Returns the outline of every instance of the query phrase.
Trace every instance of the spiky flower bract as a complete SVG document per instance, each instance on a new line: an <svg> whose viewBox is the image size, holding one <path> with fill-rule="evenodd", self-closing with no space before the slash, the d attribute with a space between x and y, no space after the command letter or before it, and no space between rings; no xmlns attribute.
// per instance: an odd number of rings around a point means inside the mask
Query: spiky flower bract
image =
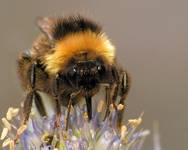
<svg viewBox="0 0 188 150"><path fill-rule="evenodd" d="M57 128L55 126L55 114L50 117L45 117L41 118L32 113L30 117L29 121L27 125L20 125L21 120L21 116L17 108L9 108L6 118L2 118L4 128L1 136L1 140L4 140L3 144L3 148L8 147L12 150L63 150L100 150L98 149L107 150L140 150L144 140L145 136L149 134L149 130L144 130L136 131L142 120L141 116L136 119L130 119L126 125L122 125L121 127L117 127L117 121L118 109L114 108L110 109L110 115L105 120L101 119L102 115L101 104L98 104L94 113L93 114L93 118L89 123L87 116L86 106L81 107L76 105L71 111L69 121L69 125L70 125L68 130L65 129L66 115L67 114L66 110L62 112L61 117L61 126ZM17 137L17 140L14 139Z"/></svg>

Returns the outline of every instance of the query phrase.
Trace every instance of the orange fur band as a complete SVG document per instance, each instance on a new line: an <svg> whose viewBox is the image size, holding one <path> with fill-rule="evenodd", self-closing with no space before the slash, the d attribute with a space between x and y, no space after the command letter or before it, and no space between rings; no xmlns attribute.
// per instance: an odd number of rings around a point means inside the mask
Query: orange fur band
<svg viewBox="0 0 188 150"><path fill-rule="evenodd" d="M100 56L104 58L108 63L112 64L114 60L115 54L115 47L111 44L109 40L106 36L105 34L98 34L88 31L86 32L82 32L71 34L67 36L61 40L57 42L54 49L54 53L46 56L44 62L46 66L46 70L51 74L55 74L66 65L67 62L76 54L78 54L85 51L89 53L94 53L98 56Z"/></svg>

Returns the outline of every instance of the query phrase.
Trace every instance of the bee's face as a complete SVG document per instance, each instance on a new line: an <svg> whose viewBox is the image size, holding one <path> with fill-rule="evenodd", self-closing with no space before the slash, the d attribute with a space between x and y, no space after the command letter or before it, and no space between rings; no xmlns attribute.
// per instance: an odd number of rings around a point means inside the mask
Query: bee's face
<svg viewBox="0 0 188 150"><path fill-rule="evenodd" d="M103 62L99 60L83 60L85 61L73 60L68 66L67 72L66 73L66 77L71 85L75 88L86 90L90 90L96 87L103 79L105 75L106 71L106 69Z"/></svg>

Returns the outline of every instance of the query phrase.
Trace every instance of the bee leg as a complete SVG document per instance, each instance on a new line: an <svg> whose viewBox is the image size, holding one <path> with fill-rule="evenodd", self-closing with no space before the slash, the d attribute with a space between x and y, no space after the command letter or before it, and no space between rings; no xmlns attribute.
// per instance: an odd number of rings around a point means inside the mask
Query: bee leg
<svg viewBox="0 0 188 150"><path fill-rule="evenodd" d="M30 114L33 100L34 100L34 102L38 111L41 116L46 116L46 112L40 96L36 90L36 70L38 65L37 62L34 62L31 66L30 70L29 71L29 79L30 91L26 98L26 99L24 103L24 107L23 111L25 115L24 120L24 124L26 124Z"/></svg>
<svg viewBox="0 0 188 150"><path fill-rule="evenodd" d="M54 127L57 128L61 126L61 107L60 100L56 97L55 96L56 106L56 115Z"/></svg>
<svg viewBox="0 0 188 150"><path fill-rule="evenodd" d="M67 132L69 125L69 120L70 114L72 103L72 98L70 98L69 101L67 111L66 122L66 126L65 127Z"/></svg>
<svg viewBox="0 0 188 150"><path fill-rule="evenodd" d="M92 100L91 96L87 94L85 98L87 108L87 112L89 121L92 119Z"/></svg>
<svg viewBox="0 0 188 150"><path fill-rule="evenodd" d="M112 71L112 77L114 78L110 79L114 82L113 83L109 83L109 87L106 88L106 96L107 106L106 113L104 119L104 120L109 116L110 112L109 108L111 104L112 104L115 109L116 109L116 105L115 102L117 99L118 92L119 88L119 77L118 72L116 68L113 68Z"/></svg>
<svg viewBox="0 0 188 150"><path fill-rule="evenodd" d="M29 71L29 78L30 90L26 97L25 102L24 100L23 113L24 117L23 122L23 124L26 124L29 118L29 117L31 110L32 105L34 97L37 97L39 96L36 96L35 85L35 83L36 79L35 81L36 73L35 75L36 67L36 63L33 63L31 66L30 70Z"/></svg>
<svg viewBox="0 0 188 150"><path fill-rule="evenodd" d="M80 93L80 91L76 92L73 92L70 96L69 103L68 101L67 113L66 120L65 125L66 123L65 127L66 131L68 130L69 125L69 121L71 108L73 101Z"/></svg>
<svg viewBox="0 0 188 150"><path fill-rule="evenodd" d="M20 128L26 125L29 119L29 116L31 112L31 109L33 101L34 94L32 91L28 93L25 99L23 107L23 113L22 111L23 115L23 119L21 123L19 128ZM15 138L14 139L14 143L18 143L17 142L19 139L22 133L21 134L17 132Z"/></svg>
<svg viewBox="0 0 188 150"><path fill-rule="evenodd" d="M109 117L110 110L109 112L110 103L110 99L109 98L110 94L110 90L109 86L106 86L105 91L106 93L105 94L106 108L105 116L104 117L104 121L107 117L108 115Z"/></svg>
<svg viewBox="0 0 188 150"><path fill-rule="evenodd" d="M106 87L106 99L107 107L105 115L104 120L109 116L110 112L109 108L111 104L116 108L115 102L117 97L118 89L118 87L116 83L113 84L108 87Z"/></svg>
<svg viewBox="0 0 188 150"><path fill-rule="evenodd" d="M37 63L33 63L31 66L31 67L28 73L29 74L29 78L30 90L28 93L24 102L23 109L23 119L21 123L21 126L26 125L29 119L29 114L30 116L32 105L34 99L35 102L37 107L39 107L40 104L40 107L39 112L43 115L45 114L45 110L42 104L42 101L40 96L36 91L35 87L36 77L36 67ZM16 135L15 142L18 140L20 135Z"/></svg>
<svg viewBox="0 0 188 150"><path fill-rule="evenodd" d="M56 115L54 127L57 128L61 126L61 119L60 121L61 117L61 105L59 97L59 93L58 95L59 91L59 75L57 75L54 81L53 86L53 92L52 90L56 104Z"/></svg>
<svg viewBox="0 0 188 150"><path fill-rule="evenodd" d="M46 116L46 111L42 102L42 99L38 92L37 93L36 86L36 71L37 67L39 70L39 66L37 62L34 62L31 66L29 74L30 80L29 78L29 82L31 89L29 93L30 96L28 96L32 98L31 102L33 99L36 106L37 110L42 117ZM31 105L32 107L32 102ZM29 113L28 116L29 118Z"/></svg>
<svg viewBox="0 0 188 150"><path fill-rule="evenodd" d="M28 93L25 99L23 107L23 120L21 124L27 124L27 120L28 121L31 110L32 105L33 101L33 93L31 92L29 93Z"/></svg>
<svg viewBox="0 0 188 150"><path fill-rule="evenodd" d="M118 127L121 127L122 122L123 118L123 116L125 108L125 100L127 97L130 87L130 78L127 72L125 70L122 74L122 78L120 84L120 98L119 105L120 103L123 107L119 110L118 111Z"/></svg>
<svg viewBox="0 0 188 150"><path fill-rule="evenodd" d="M36 107L39 112L41 116L46 116L46 112L44 107L42 103L42 100L39 94L34 90L28 93L24 102L23 113L24 117L22 125L23 124L27 124L28 119L29 121L29 116L30 114L33 101L34 100Z"/></svg>

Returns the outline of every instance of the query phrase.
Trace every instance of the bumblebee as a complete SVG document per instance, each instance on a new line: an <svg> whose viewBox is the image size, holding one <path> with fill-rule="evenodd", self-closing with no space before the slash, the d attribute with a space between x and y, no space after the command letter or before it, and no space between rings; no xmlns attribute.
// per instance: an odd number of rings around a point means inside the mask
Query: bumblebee
<svg viewBox="0 0 188 150"><path fill-rule="evenodd" d="M123 105L130 87L130 78L127 72L118 65L116 61L115 48L106 35L102 30L101 26L94 22L79 15L63 17L47 17L38 19L37 23L41 33L28 51L21 52L18 58L18 73L23 87L27 94L24 102L23 111L24 116L23 123L26 124L30 114L33 101L34 102L41 116L46 116L48 110L45 109L42 99L39 93L42 92L48 95L55 103L56 117L57 125L58 127L61 111L61 106L65 106L67 108L66 125L66 130L68 127L68 121L71 107L76 105L84 97L87 108L88 120L92 120L92 97L97 94L101 86L105 87L106 102L105 119L109 114L109 108L110 104L117 105L116 103ZM122 118L122 112L119 116L119 122L121 122ZM119 95L119 100L116 99Z"/></svg>

